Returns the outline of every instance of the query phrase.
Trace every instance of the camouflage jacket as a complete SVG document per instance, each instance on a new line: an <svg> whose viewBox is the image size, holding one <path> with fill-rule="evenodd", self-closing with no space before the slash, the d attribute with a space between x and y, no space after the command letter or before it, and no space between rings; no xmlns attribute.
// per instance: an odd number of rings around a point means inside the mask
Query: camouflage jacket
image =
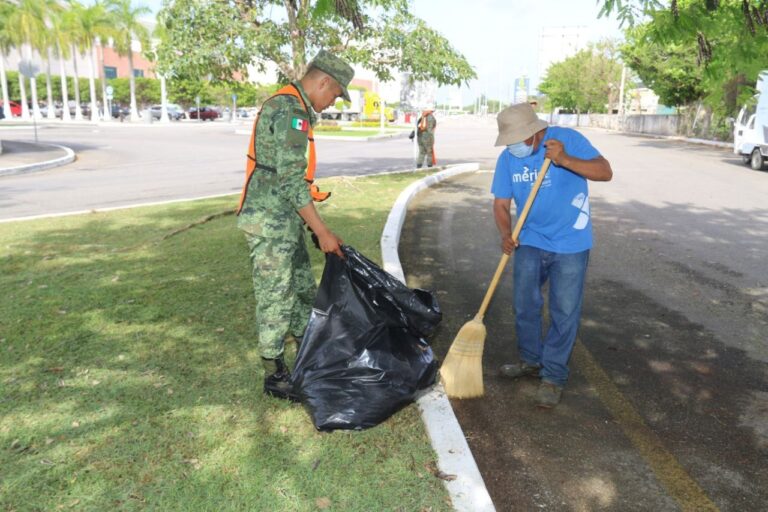
<svg viewBox="0 0 768 512"><path fill-rule="evenodd" d="M436 126L436 119L432 113L426 115L426 129L422 131L423 130L417 130L417 135L419 139L433 139Z"/></svg>
<svg viewBox="0 0 768 512"><path fill-rule="evenodd" d="M305 178L307 163L308 131L302 128L307 122L314 127L317 118L306 94L299 82L294 83L308 108L305 112L297 98L287 95L273 96L264 103L256 121L255 152L258 165L249 183L244 204L237 221L238 227L251 234L269 238L298 239L304 222L297 212L312 201Z"/></svg>

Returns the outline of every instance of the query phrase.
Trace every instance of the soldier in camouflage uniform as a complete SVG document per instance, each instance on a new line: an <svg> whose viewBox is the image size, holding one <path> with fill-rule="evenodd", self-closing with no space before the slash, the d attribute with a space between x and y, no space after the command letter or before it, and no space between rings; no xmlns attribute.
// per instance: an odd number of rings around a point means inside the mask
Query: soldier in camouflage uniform
<svg viewBox="0 0 768 512"><path fill-rule="evenodd" d="M436 126L436 120L432 110L425 110L419 119L417 131L417 139L419 150L417 161L417 168L421 168L426 158L429 163L429 167L436 166L436 160L434 154L434 134Z"/></svg>
<svg viewBox="0 0 768 512"><path fill-rule="evenodd" d="M310 64L303 78L286 86L265 102L255 123L249 149L246 182L241 199L237 224L244 232L250 252L253 282L256 300L256 321L259 338L259 349L265 371L264 392L273 396L290 399L289 371L284 360L285 338L292 336L300 341L307 325L316 292L316 284L311 271L303 226L307 225L317 237L319 248L326 253L334 253L342 257L341 247L342 240L325 225L314 206L308 181L314 173L314 141L310 138L317 114L334 103L339 96L349 100L347 87L353 76L353 70L347 63L325 51L320 51Z"/></svg>

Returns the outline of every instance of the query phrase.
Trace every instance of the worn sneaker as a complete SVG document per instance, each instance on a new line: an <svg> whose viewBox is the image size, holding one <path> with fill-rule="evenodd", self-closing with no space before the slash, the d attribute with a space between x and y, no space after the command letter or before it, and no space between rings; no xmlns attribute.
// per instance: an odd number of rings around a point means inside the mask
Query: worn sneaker
<svg viewBox="0 0 768 512"><path fill-rule="evenodd" d="M530 364L522 360L520 363L503 364L499 369L499 375L506 378L517 378L525 376L538 376L540 368L540 365Z"/></svg>
<svg viewBox="0 0 768 512"><path fill-rule="evenodd" d="M536 407L548 409L552 408L560 402L563 388L547 381L542 381L538 388L536 395Z"/></svg>

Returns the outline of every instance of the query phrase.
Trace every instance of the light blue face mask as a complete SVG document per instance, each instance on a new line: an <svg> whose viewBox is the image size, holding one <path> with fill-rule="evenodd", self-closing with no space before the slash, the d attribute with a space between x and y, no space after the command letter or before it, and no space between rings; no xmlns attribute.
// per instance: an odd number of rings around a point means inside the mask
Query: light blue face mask
<svg viewBox="0 0 768 512"><path fill-rule="evenodd" d="M533 144L529 146L524 142L520 142L513 144L507 145L507 150L514 156L518 158L525 158L530 156L533 152Z"/></svg>

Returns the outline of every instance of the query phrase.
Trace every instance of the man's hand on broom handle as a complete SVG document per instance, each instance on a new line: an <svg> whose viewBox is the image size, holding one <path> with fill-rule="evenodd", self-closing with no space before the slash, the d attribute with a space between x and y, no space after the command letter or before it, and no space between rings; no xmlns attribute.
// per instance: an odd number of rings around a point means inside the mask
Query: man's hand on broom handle
<svg viewBox="0 0 768 512"><path fill-rule="evenodd" d="M505 254L510 255L519 245L519 240L513 239L511 234L509 234L502 238L502 249Z"/></svg>

